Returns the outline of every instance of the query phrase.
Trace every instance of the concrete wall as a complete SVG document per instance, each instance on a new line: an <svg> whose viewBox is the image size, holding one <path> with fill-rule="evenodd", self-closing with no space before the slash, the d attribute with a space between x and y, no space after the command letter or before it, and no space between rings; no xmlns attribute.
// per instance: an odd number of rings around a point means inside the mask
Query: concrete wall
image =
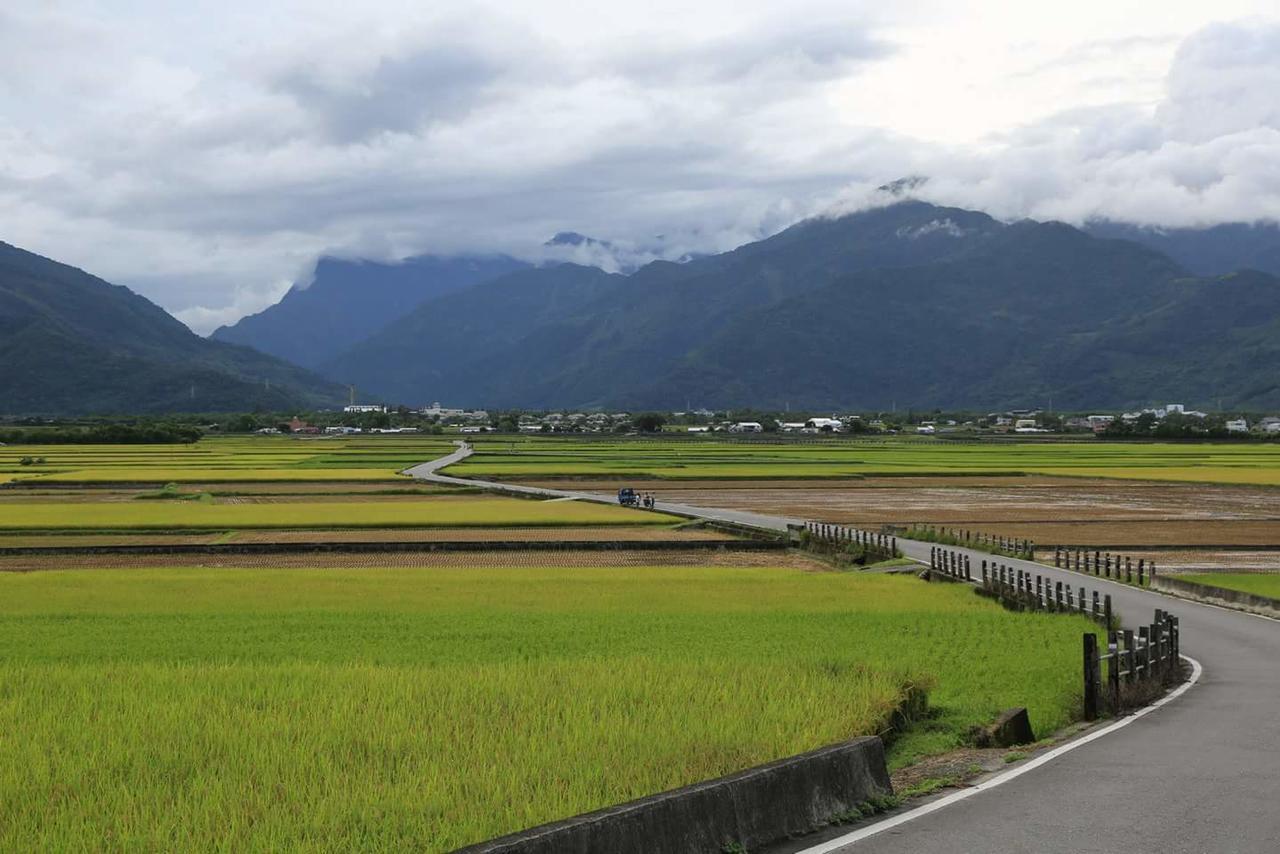
<svg viewBox="0 0 1280 854"><path fill-rule="evenodd" d="M1157 575L1153 580L1152 589L1196 601L1273 617L1280 618L1280 600L1268 598L1245 592L1184 581L1180 580L1175 577Z"/></svg>
<svg viewBox="0 0 1280 854"><path fill-rule="evenodd" d="M830 818L870 799L892 793L880 737L863 737L720 778L552 823L462 849L467 854L629 854L720 852L727 843L737 843L750 850L828 825Z"/></svg>

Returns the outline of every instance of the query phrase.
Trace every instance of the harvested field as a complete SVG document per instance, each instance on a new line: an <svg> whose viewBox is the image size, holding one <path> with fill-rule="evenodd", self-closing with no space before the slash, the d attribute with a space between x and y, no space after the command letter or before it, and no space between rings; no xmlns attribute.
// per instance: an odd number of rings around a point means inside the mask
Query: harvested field
<svg viewBox="0 0 1280 854"><path fill-rule="evenodd" d="M709 529L648 526L594 526L581 528L539 528L517 527L408 529L259 530L178 534L152 533L122 534L73 533L45 534L0 534L0 548L128 546L135 545L175 545L227 543L318 543L341 542L431 542L454 541L474 542L495 541L560 542L602 541L619 542L688 541L734 541L733 535Z"/></svg>
<svg viewBox="0 0 1280 854"><path fill-rule="evenodd" d="M936 479L898 478L883 486L822 484L778 489L771 481L740 482L717 488L687 488L681 485L665 485L655 491L660 500L751 510L847 524L909 523L915 521L943 524L1133 519L1280 519L1280 503L1272 489L1174 484L1154 485L1092 480L1061 480L1028 484L1029 479L1011 479L1007 482L974 484L967 478L951 478L939 485Z"/></svg>
<svg viewBox="0 0 1280 854"><path fill-rule="evenodd" d="M1137 551L1132 553L1135 559L1140 558L1155 562L1161 573L1222 572L1256 572L1261 573L1280 572L1280 549L1263 551L1234 551L1192 550L1164 551Z"/></svg>

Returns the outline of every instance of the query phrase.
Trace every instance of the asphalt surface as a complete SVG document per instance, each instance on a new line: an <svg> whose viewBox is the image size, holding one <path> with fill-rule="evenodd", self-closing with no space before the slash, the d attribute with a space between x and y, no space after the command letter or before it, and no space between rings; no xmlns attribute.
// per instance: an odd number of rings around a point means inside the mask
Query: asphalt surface
<svg viewBox="0 0 1280 854"><path fill-rule="evenodd" d="M1150 852L1154 854L1225 854L1229 852L1280 852L1280 622L1190 602L1026 561L999 557L1001 563L1112 595L1113 607L1128 626L1150 623L1157 607L1180 618L1182 652L1202 663L1203 676L1185 695L1124 728L1063 755L1009 783L849 845L825 850L860 852L974 852L1072 852ZM463 459L471 452L465 446L450 456L410 469L405 473L439 482L593 501L608 501L597 494L473 481L436 474L438 469ZM779 530L797 519L728 510L658 502L655 509ZM931 544L898 539L898 546L907 556L928 561ZM991 555L968 551L975 568Z"/></svg>

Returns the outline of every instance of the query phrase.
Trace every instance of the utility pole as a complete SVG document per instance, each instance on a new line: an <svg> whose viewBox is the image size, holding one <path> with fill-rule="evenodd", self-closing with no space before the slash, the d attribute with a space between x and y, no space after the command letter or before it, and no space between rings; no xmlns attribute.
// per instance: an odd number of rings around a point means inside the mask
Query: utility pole
<svg viewBox="0 0 1280 854"><path fill-rule="evenodd" d="M356 387L353 385L349 385L349 401L350 405L355 406Z"/></svg>

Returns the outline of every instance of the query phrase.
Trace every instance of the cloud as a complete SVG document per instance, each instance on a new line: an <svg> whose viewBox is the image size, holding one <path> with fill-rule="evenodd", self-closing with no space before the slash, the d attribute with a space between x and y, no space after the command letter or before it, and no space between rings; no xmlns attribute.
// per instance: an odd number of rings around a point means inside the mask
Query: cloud
<svg viewBox="0 0 1280 854"><path fill-rule="evenodd" d="M876 186L906 174L929 174L928 197L1006 217L1082 219L1105 216L1170 225L1280 216L1279 123L1280 28L1262 21L1204 26L1213 11L1169 13L1166 35L1148 36L1143 15L1106 28L1116 4L1083 0L1078 33L992 29L939 2L884 4L802 0L781 17L773 3L720 1L601 5L589 17L571 0L499 5L449 4L448 12L387 0L359 4L319 2L174 4L143 0L110 11L84 0L0 10L0 238L137 288L201 332L272 301L322 254L389 259L428 252L503 251L538 259L552 233L577 230L612 242L621 256L583 259L620 265L728 249L831 206L871 204ZM1016 125L983 110L1009 93L1063 109ZM911 117L940 110L929 126L945 129L952 115L981 117L984 136L907 133Z"/></svg>

